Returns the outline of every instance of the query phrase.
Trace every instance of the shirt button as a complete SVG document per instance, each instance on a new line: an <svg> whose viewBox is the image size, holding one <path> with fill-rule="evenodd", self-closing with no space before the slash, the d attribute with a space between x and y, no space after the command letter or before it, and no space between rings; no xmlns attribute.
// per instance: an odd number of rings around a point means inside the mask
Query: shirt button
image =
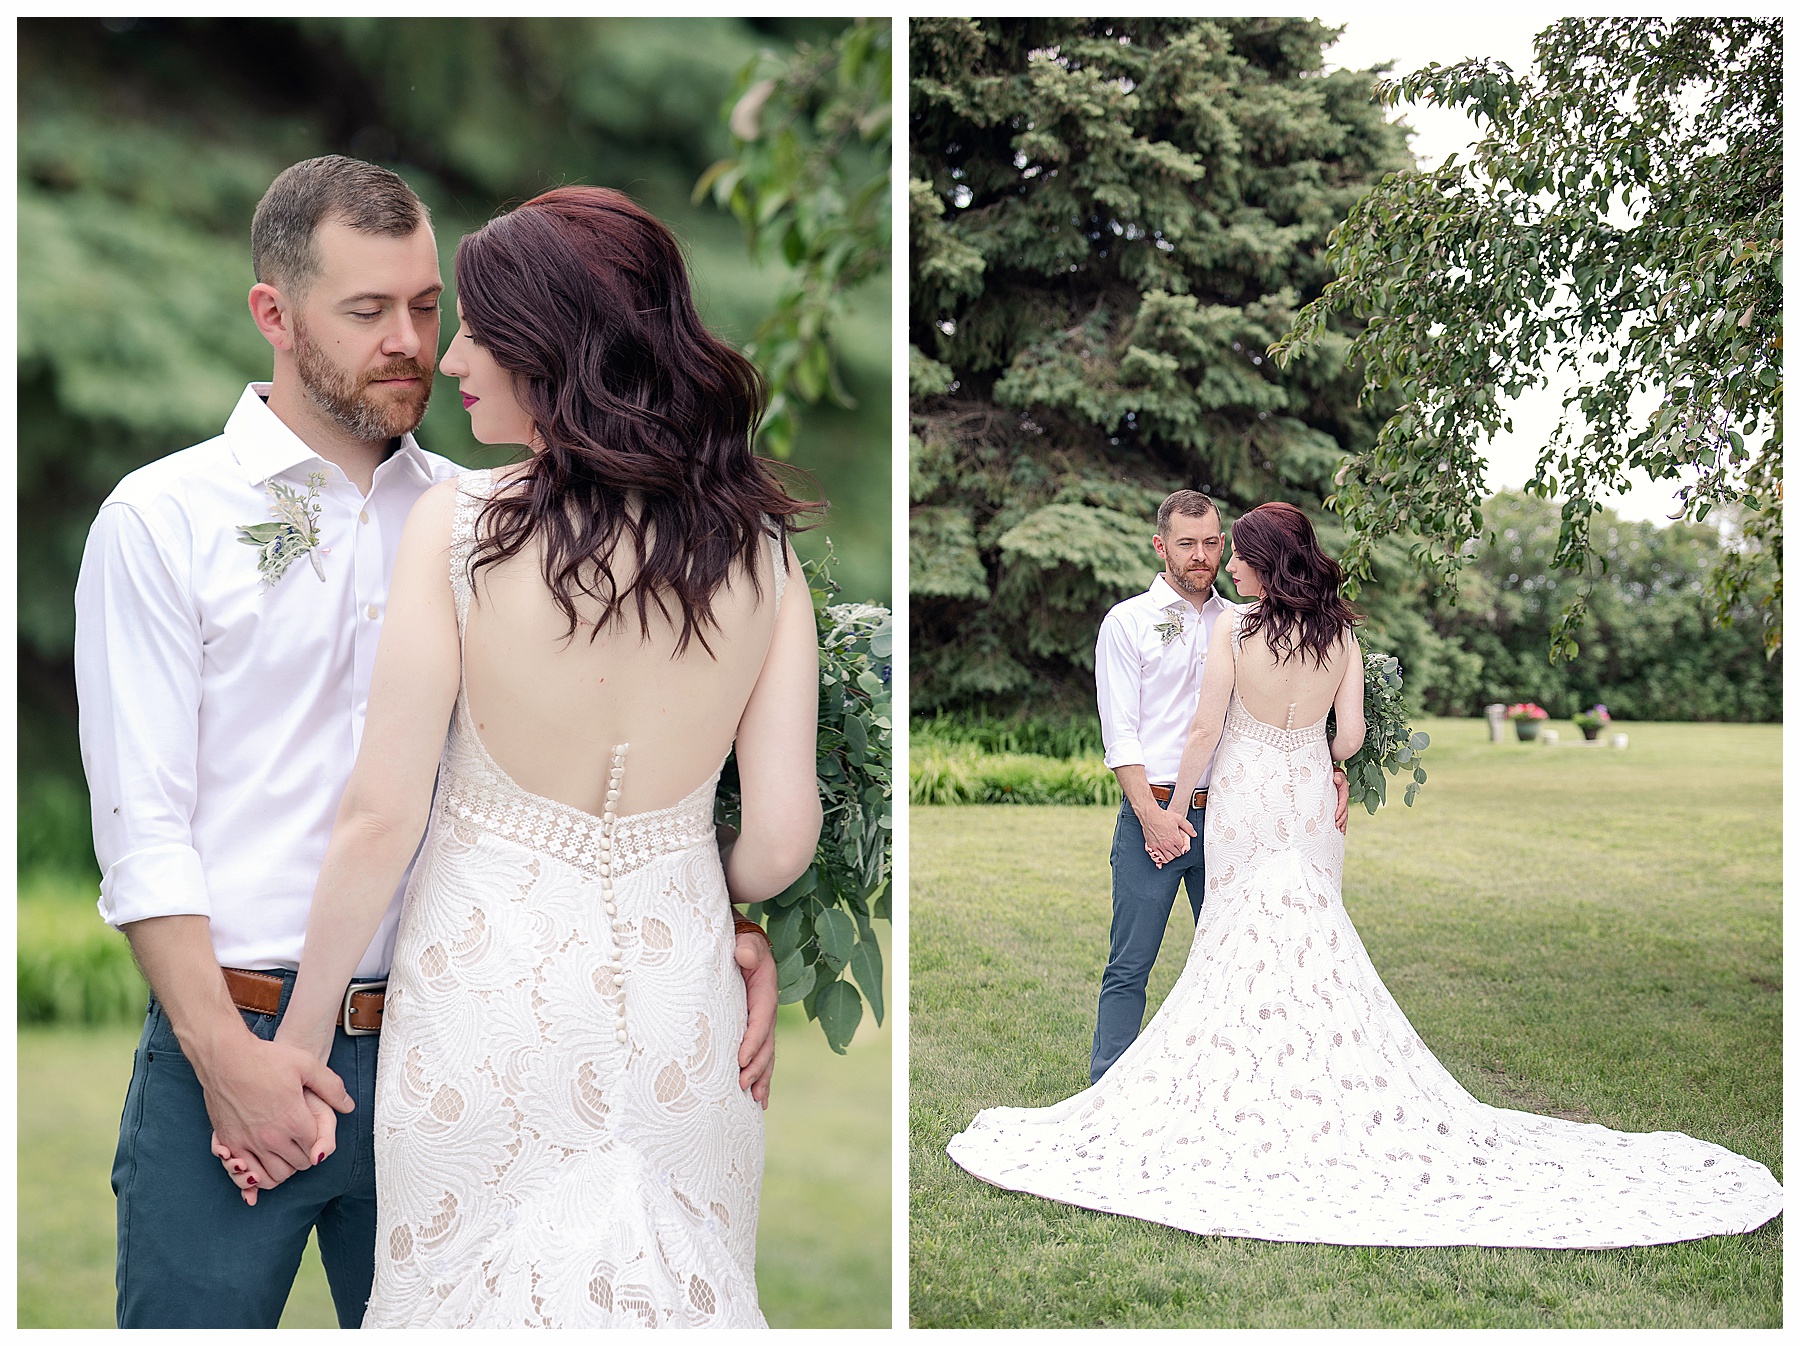
<svg viewBox="0 0 1800 1346"><path fill-rule="evenodd" d="M369 516L367 510L365 509L359 513L359 522L366 525L369 521Z"/></svg>
<svg viewBox="0 0 1800 1346"><path fill-rule="evenodd" d="M371 620L377 619L380 611L376 605L372 604L367 607L367 617Z"/></svg>

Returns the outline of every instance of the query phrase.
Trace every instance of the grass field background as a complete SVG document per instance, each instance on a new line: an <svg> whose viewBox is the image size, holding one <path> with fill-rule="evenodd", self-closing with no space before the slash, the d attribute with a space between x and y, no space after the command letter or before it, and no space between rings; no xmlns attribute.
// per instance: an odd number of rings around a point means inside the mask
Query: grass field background
<svg viewBox="0 0 1800 1346"><path fill-rule="evenodd" d="M1629 749L1489 743L1480 722L1430 720L1429 782L1417 806L1351 816L1344 903L1387 986L1433 1052L1481 1100L1639 1131L1681 1130L1748 1154L1781 1175L1780 726L1629 724ZM913 807L911 849L911 1312L915 1326L1441 1326L1772 1327L1781 1324L1782 1220L1746 1236L1609 1252L1348 1248L1209 1238L990 1188L954 1167L942 1148L985 1105L1044 1106L1083 1089L1110 914L1111 807ZM1185 901L1178 900L1149 989L1152 1014L1179 974L1193 933Z"/></svg>
<svg viewBox="0 0 1800 1346"><path fill-rule="evenodd" d="M778 1062L767 1123L767 1160L758 1237L758 1282L762 1309L773 1327L886 1327L891 1319L891 1031L866 1017L846 1056L834 1055L797 1006L787 1006L778 1016ZM108 1180L139 1027L24 1027L19 1037L18 1327L111 1327L114 1323L114 1203ZM281 1327L336 1327L336 1319L315 1244L309 1247ZM85 912L103 937L118 938L103 930L89 902ZM41 884L33 891L39 904L56 900ZM43 926L51 920L40 907L31 919Z"/></svg>

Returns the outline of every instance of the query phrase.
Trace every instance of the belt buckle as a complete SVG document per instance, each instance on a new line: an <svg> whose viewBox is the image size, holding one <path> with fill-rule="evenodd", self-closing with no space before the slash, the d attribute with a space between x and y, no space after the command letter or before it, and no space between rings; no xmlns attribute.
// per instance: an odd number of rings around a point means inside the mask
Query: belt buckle
<svg viewBox="0 0 1800 1346"><path fill-rule="evenodd" d="M350 982L343 997L341 1014L343 1031L349 1036L365 1036L378 1035L379 1028L361 1028L354 1025L351 1006L351 999L355 994L371 991L385 991L386 979Z"/></svg>

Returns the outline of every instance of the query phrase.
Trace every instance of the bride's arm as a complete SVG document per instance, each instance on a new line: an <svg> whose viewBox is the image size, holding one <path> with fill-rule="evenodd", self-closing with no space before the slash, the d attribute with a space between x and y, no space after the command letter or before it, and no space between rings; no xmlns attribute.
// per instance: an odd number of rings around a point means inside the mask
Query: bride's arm
<svg viewBox="0 0 1800 1346"><path fill-rule="evenodd" d="M1185 803L1178 809L1177 802L1188 800L1217 748L1235 682L1235 662L1231 645L1232 615L1224 612L1214 622L1200 694L1183 751L1177 778L1167 809L1185 818L1187 810Z"/></svg>
<svg viewBox="0 0 1800 1346"><path fill-rule="evenodd" d="M1330 744L1330 754L1334 762L1344 762L1362 747L1366 733L1366 722L1364 712L1364 676L1362 652L1353 632L1347 630L1348 662L1334 700L1337 731Z"/></svg>
<svg viewBox="0 0 1800 1346"><path fill-rule="evenodd" d="M453 480L433 487L415 504L402 536L388 594L388 609L372 674L367 715L354 769L344 793L313 898L297 981L277 1037L327 1058L344 991L375 934L396 887L425 830L436 775L459 684L460 648L448 572L448 551L456 485Z"/></svg>
<svg viewBox="0 0 1800 1346"><path fill-rule="evenodd" d="M822 822L817 773L818 663L817 626L797 558L790 547L787 552L790 581L775 623L771 645L737 730L736 751L742 794L741 831L725 860L726 881L732 903L760 902L782 891L807 868L814 855Z"/></svg>

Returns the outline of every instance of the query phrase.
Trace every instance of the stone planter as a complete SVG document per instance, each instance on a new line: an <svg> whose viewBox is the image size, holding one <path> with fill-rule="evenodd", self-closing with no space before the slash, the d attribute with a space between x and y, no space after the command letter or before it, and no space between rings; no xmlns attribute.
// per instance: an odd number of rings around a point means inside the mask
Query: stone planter
<svg viewBox="0 0 1800 1346"><path fill-rule="evenodd" d="M1537 740L1542 722L1528 717L1521 717L1513 721L1519 742L1529 742Z"/></svg>
<svg viewBox="0 0 1800 1346"><path fill-rule="evenodd" d="M1580 727L1585 739L1591 742L1597 740L1601 730L1601 726L1597 725L1592 726L1582 725Z"/></svg>

